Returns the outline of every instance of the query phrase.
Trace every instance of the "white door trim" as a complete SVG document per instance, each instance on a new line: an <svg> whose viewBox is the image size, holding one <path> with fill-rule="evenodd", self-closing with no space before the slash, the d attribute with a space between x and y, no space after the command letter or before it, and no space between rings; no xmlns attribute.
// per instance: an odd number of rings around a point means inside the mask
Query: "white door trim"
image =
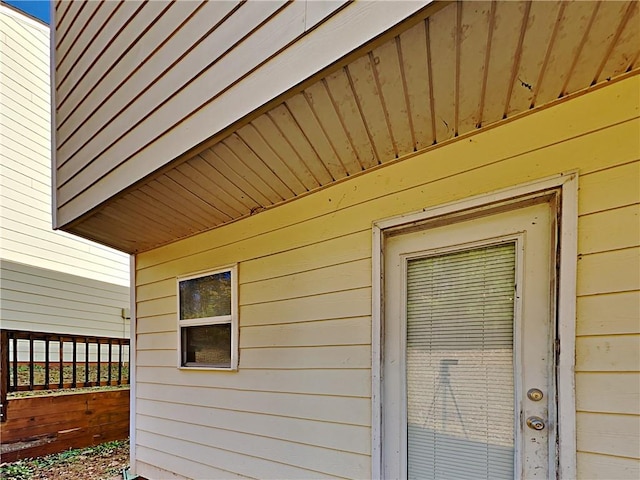
<svg viewBox="0 0 640 480"><path fill-rule="evenodd" d="M384 304L383 267L384 263L383 250L385 232L393 228L407 226L445 215L450 215L499 203L516 202L522 197L540 194L560 188L559 209L559 226L558 251L561 252L558 265L557 317L557 336L560 348L556 368L556 380L558 400L558 457L557 476L561 479L576 478L575 381L574 369L575 363L576 281L577 268L578 172L569 172L547 178L473 197L464 200L427 208L421 211L374 222L372 232L372 377L372 479L382 479L382 377L383 320Z"/></svg>
<svg viewBox="0 0 640 480"><path fill-rule="evenodd" d="M130 400L130 410L129 414L130 424L129 428L130 432L129 438L130 452L130 465L129 469L131 473L135 473L136 469L136 438L137 434L136 423L136 408L137 388L136 384L137 336L137 309L136 286L136 254L130 255L130 337L129 358Z"/></svg>

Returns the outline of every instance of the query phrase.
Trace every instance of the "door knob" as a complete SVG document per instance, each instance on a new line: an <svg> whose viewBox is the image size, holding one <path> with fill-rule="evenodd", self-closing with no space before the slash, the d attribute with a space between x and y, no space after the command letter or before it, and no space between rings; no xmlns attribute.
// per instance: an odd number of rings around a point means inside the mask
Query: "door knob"
<svg viewBox="0 0 640 480"><path fill-rule="evenodd" d="M527 426L532 429L537 430L539 431L544 429L545 425L544 420L539 417L535 416L530 416L526 421Z"/></svg>

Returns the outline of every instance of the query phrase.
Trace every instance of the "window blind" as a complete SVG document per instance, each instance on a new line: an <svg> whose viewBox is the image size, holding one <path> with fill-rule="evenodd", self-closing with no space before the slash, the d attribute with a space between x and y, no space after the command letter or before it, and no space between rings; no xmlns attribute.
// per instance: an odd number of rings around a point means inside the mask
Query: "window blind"
<svg viewBox="0 0 640 480"><path fill-rule="evenodd" d="M408 479L494 479L513 478L514 465L513 334L515 270L515 242L472 249L453 253L409 260L407 267L407 337L406 348Z"/></svg>

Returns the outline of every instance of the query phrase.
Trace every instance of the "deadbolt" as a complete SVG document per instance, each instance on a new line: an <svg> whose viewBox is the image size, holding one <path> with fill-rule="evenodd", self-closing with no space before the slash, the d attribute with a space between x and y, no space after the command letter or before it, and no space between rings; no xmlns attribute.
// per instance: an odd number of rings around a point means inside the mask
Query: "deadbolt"
<svg viewBox="0 0 640 480"><path fill-rule="evenodd" d="M534 388L528 390L527 395L528 398L533 401L538 401L542 400L543 396L543 392L540 389Z"/></svg>
<svg viewBox="0 0 640 480"><path fill-rule="evenodd" d="M532 417L527 418L526 422L528 427L532 429L537 430L539 431L544 429L545 428L545 424L543 420L539 417L535 416L530 416Z"/></svg>

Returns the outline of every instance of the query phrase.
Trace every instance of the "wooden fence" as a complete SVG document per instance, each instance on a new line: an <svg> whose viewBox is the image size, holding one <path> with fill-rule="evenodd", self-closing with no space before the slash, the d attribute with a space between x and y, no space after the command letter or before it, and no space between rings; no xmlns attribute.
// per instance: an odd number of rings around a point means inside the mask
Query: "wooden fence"
<svg viewBox="0 0 640 480"><path fill-rule="evenodd" d="M12 398L8 406L8 420L0 425L0 435L2 439L0 462L12 462L19 459L35 457L60 452L72 448L81 448L102 443L108 441L125 439L129 434L129 389L59 394L54 395Z"/></svg>
<svg viewBox="0 0 640 480"><path fill-rule="evenodd" d="M9 392L62 389L99 386L115 386L129 383L128 359L129 355L129 340L121 338L58 334L12 330L0 330L0 421L5 422L8 416L7 405Z"/></svg>
<svg viewBox="0 0 640 480"><path fill-rule="evenodd" d="M34 457L126 438L129 433L129 389L83 390L84 387L125 386L129 384L129 339L7 330L0 330L0 396L2 420L0 424L0 462L9 462L24 458ZM23 392L55 389L55 394L42 394L26 396Z"/></svg>

